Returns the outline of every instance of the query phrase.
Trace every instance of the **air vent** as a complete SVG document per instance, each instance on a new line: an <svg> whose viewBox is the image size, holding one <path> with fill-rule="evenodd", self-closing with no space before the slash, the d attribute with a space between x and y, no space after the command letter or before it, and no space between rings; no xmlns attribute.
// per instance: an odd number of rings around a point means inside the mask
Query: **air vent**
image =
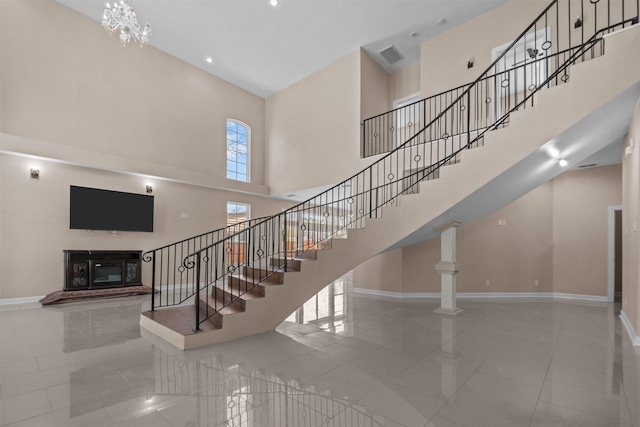
<svg viewBox="0 0 640 427"><path fill-rule="evenodd" d="M404 59L404 56L397 50L395 46L391 45L379 51L379 54L386 60L388 64L392 65Z"/></svg>
<svg viewBox="0 0 640 427"><path fill-rule="evenodd" d="M597 166L597 164L595 163L591 163L593 164L580 165L576 168L589 168Z"/></svg>

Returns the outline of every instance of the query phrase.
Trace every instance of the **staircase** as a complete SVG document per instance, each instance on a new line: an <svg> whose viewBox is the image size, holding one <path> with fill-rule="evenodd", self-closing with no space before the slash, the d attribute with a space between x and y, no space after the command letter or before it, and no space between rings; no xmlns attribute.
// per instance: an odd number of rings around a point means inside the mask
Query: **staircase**
<svg viewBox="0 0 640 427"><path fill-rule="evenodd" d="M477 79L407 141L359 173L311 199L272 217L254 220L235 233L220 232L217 239L189 251L173 249L173 257L166 254L167 247L148 252L145 260L152 262L153 285L163 293L154 299L152 310L141 314L141 326L182 349L190 349L272 330L303 303L329 283L375 255L416 235L429 236L440 226L454 219L469 221L494 211L562 172L559 157L575 164L617 139L615 133L625 133L640 92L640 32L637 3L626 6L634 11L632 19L612 18L611 1L600 26L594 25L590 35L567 46L563 31L572 31L574 23L559 24L569 2L554 0L500 57ZM538 29L547 27L549 22L557 24L540 47L549 51L542 57L501 72ZM600 5L586 1L598 17ZM494 109L491 103L509 106ZM537 70L544 66L544 80Z"/></svg>

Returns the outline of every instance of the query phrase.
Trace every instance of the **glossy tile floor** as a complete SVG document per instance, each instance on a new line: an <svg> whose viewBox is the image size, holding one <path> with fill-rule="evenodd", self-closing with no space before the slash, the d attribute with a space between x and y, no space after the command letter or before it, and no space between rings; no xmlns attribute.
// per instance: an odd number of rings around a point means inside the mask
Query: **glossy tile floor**
<svg viewBox="0 0 640 427"><path fill-rule="evenodd" d="M467 426L640 426L640 348L634 348L620 323L616 307L607 304L541 301L459 301L465 311L455 318L433 314L436 301L406 302L353 295L348 274L310 300L274 332L184 353L139 330L139 313L148 306L145 297L68 304L52 308L4 307L0 312L1 426L176 426L185 427L208 426L250 427L273 426L376 426L438 427Z"/></svg>

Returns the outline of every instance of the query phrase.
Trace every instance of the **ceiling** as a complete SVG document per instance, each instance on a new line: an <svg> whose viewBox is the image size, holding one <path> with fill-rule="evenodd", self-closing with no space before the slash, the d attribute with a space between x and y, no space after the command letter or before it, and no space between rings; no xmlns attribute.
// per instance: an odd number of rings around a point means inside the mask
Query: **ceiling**
<svg viewBox="0 0 640 427"><path fill-rule="evenodd" d="M127 0L134 8L141 25L149 22L152 30L149 44L197 67L262 97L267 98L351 52L362 47L390 73L419 60L419 47L422 42L507 2L507 0L279 0L279 5L274 7L266 0ZM101 22L105 0L55 0L96 20L96 26ZM390 66L377 52L393 44L405 58ZM207 55L215 59L211 65L204 62Z"/></svg>

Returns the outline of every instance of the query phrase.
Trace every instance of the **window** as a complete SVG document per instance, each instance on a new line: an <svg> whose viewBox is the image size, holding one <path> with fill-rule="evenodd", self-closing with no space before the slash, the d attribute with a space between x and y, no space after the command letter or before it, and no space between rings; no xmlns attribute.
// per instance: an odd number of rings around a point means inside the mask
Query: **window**
<svg viewBox="0 0 640 427"><path fill-rule="evenodd" d="M236 224L241 223L249 219L250 219L250 205L241 203L231 202L227 202L227 226L232 226ZM237 231L242 231L239 227Z"/></svg>
<svg viewBox="0 0 640 427"><path fill-rule="evenodd" d="M246 224L241 224L250 218L250 205L241 203L231 202L227 202L227 227L232 226L227 230L228 236L232 236L225 243L226 247L225 254L227 262L231 265L237 266L245 263L247 258L246 233L240 233L246 228Z"/></svg>
<svg viewBox="0 0 640 427"><path fill-rule="evenodd" d="M249 153L250 131L250 127L240 121L228 119L227 122L227 170L226 178L244 182L249 182L249 164L248 157Z"/></svg>

